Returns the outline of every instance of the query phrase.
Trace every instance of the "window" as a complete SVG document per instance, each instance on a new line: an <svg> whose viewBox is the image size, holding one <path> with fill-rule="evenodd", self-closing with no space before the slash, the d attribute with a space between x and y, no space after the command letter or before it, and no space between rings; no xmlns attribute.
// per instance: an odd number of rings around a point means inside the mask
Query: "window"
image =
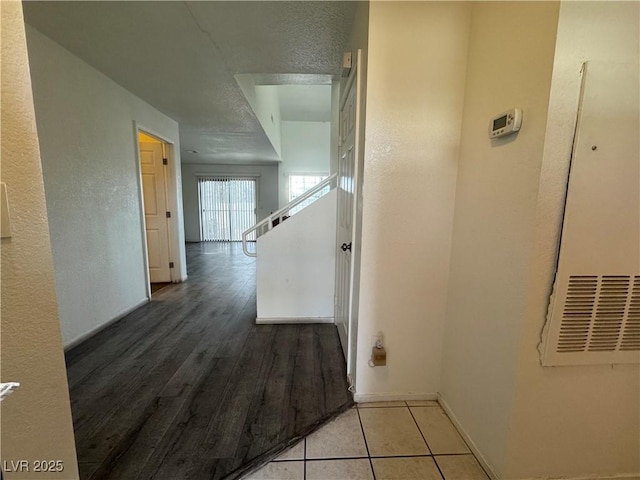
<svg viewBox="0 0 640 480"><path fill-rule="evenodd" d="M198 185L201 219L201 241L241 241L243 232L256 223L256 180L249 178L198 178Z"/></svg>
<svg viewBox="0 0 640 480"><path fill-rule="evenodd" d="M289 175L289 202L293 200L318 184L328 177L325 175ZM325 194L330 190L329 185L322 190L295 207L290 212L290 214L294 214L319 198Z"/></svg>

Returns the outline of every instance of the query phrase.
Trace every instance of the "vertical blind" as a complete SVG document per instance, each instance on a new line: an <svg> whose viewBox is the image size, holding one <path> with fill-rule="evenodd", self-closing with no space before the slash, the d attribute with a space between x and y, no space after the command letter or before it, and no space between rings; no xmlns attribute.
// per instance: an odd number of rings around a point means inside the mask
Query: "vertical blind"
<svg viewBox="0 0 640 480"><path fill-rule="evenodd" d="M243 232L256 223L256 180L249 178L235 178L199 177L198 182L199 199L201 216L201 241L241 241Z"/></svg>

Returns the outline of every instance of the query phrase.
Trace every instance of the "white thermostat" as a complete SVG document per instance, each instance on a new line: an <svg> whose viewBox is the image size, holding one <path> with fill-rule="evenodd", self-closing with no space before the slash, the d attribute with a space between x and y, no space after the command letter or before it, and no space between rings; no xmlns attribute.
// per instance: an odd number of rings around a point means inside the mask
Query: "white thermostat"
<svg viewBox="0 0 640 480"><path fill-rule="evenodd" d="M496 116L490 121L489 128L489 138L495 138L511 134L519 131L522 121L522 110L518 108L514 108Z"/></svg>

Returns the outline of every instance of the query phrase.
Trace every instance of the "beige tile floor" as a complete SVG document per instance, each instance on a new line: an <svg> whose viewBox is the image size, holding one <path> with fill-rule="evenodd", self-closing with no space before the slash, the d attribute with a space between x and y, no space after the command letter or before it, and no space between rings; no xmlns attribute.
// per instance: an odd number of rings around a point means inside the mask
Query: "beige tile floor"
<svg viewBox="0 0 640 480"><path fill-rule="evenodd" d="M488 480L487 476L440 406L434 401L410 401L406 402L383 402L360 404L324 426L257 471L246 476L244 480Z"/></svg>

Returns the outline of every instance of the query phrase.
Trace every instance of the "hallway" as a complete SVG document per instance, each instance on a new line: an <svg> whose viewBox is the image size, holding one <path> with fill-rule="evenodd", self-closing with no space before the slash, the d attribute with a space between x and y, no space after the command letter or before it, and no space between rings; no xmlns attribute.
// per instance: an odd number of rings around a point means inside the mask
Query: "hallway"
<svg viewBox="0 0 640 480"><path fill-rule="evenodd" d="M334 325L255 325L255 260L243 255L239 243L187 244L188 282L168 286L154 294L152 301L66 353L66 359L78 459L82 479L233 479L310 432L320 423L351 406L352 402L347 386L344 361Z"/></svg>

